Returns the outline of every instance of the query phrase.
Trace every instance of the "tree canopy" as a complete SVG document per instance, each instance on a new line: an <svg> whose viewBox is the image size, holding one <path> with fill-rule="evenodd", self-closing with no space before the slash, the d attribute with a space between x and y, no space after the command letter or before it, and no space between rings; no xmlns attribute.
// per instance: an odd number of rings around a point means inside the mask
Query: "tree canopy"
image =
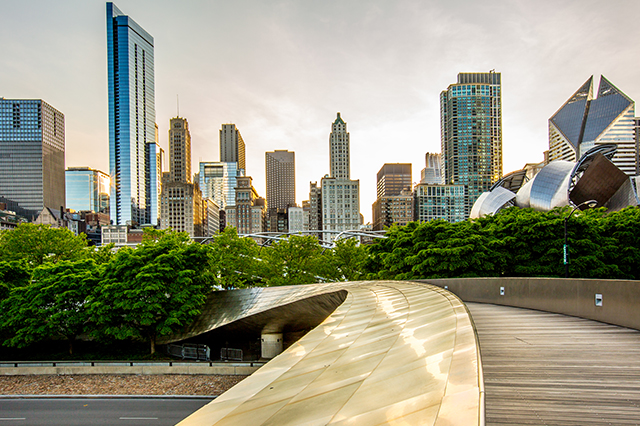
<svg viewBox="0 0 640 426"><path fill-rule="evenodd" d="M67 228L53 228L48 225L21 223L17 228L0 232L0 259L5 261L20 260L25 259L31 267L36 267L46 262L56 262L62 260L77 260L88 256L87 248L88 244L84 234L77 236Z"/></svg>
<svg viewBox="0 0 640 426"><path fill-rule="evenodd" d="M155 352L155 343L158 336L168 335L187 325L198 314L211 287L206 281L203 272L207 266L207 255L205 247L190 240L187 234L168 231L156 238L146 239L134 249L130 248L120 249L110 262L105 265L105 269L99 290L90 303L90 311L93 319L98 326L96 334L120 339L135 339L149 341L151 354Z"/></svg>
<svg viewBox="0 0 640 426"><path fill-rule="evenodd" d="M387 233L387 239L378 241L369 248L369 256L365 262L369 279L413 279L488 276L538 276L559 277L564 276L563 254L564 234L564 220L570 213L570 207L543 212L513 207L503 210L496 215L455 223L450 223L438 220L419 224L413 223L403 227L391 227ZM585 278L617 278L640 279L640 272L635 266L640 260L640 239L636 238L640 229L640 212L638 208L631 207L617 212L605 213L605 209L592 209L574 214L568 221L568 239L570 254L570 276Z"/></svg>
<svg viewBox="0 0 640 426"><path fill-rule="evenodd" d="M43 264L36 268L29 284L12 289L9 296L0 305L0 323L3 329L13 331L13 336L4 343L9 346L24 347L35 342L49 338L63 338L69 342L69 353L73 353L73 341L87 330L89 321L88 308L88 300L97 287L101 274L100 267L90 258L76 261L63 261L53 264Z"/></svg>

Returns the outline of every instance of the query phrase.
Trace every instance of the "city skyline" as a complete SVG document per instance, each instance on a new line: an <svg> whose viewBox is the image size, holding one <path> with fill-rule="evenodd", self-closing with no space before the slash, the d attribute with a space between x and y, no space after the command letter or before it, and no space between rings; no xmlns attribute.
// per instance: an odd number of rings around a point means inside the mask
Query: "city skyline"
<svg viewBox="0 0 640 426"><path fill-rule="evenodd" d="M640 97L640 87L634 71L637 60L633 47L639 31L631 19L640 9L640 4L623 0L609 3L566 2L559 4L546 1L531 3L497 2L486 5L458 1L440 5L415 1L305 4L245 2L231 4L194 1L180 6L179 12L166 1L117 1L117 6L155 37L156 111L161 147L168 150L167 123L177 112L176 94L180 97L179 114L189 119L193 138L193 162L219 161L218 131L224 123L236 123L246 143L247 170L260 194L265 194L264 152L283 149L296 151L299 173L296 179L297 203L308 198L308 182L318 181L326 174L328 123L339 110L350 124L352 150L351 175L361 180L361 210L368 222L371 218L368 208L376 198L376 171L385 163L413 163L413 182L418 182L425 152L440 152L439 94L458 72L501 71L503 78L503 139L504 173L521 168L525 163L542 161L542 152L548 148L548 120L586 78L604 74L632 99ZM66 114L66 166L108 170L108 120L104 1L71 2L5 2L0 34L7 42L0 46L0 96L10 99L44 99ZM61 31L58 22L74 22Z"/></svg>

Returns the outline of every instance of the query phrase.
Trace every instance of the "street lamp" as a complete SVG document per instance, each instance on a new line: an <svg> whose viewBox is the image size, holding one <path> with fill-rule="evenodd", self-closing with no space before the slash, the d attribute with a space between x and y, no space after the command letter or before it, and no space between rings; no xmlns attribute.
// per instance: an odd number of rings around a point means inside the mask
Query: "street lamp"
<svg viewBox="0 0 640 426"><path fill-rule="evenodd" d="M587 208L593 208L598 204L596 200L588 200L574 207L570 214L564 218L564 251L563 251L565 271L565 278L569 278L569 248L567 238L567 224L569 219L573 214L578 209L583 206L587 206Z"/></svg>

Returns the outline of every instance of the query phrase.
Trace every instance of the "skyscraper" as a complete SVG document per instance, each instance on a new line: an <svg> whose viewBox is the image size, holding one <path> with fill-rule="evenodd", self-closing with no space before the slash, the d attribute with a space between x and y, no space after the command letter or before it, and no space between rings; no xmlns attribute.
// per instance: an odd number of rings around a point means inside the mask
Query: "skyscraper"
<svg viewBox="0 0 640 426"><path fill-rule="evenodd" d="M162 178L164 158L165 154L164 151L157 142L147 143L146 156L146 192L147 206L145 223L159 226L160 222L160 199L162 188Z"/></svg>
<svg viewBox="0 0 640 426"><path fill-rule="evenodd" d="M385 163L377 174L377 196L378 198L386 196L399 195L402 191L407 189L411 190L412 182L412 165L409 163Z"/></svg>
<svg viewBox="0 0 640 426"><path fill-rule="evenodd" d="M426 153L425 160L425 167L421 172L421 182L415 186L413 191L414 205L414 220L421 222L439 219L453 223L465 220L465 185L444 184L441 172L441 154Z"/></svg>
<svg viewBox="0 0 640 426"><path fill-rule="evenodd" d="M169 144L170 180L173 182L191 183L191 138L187 120L183 118L177 117L170 120L169 139Z"/></svg>
<svg viewBox="0 0 640 426"><path fill-rule="evenodd" d="M440 94L441 116L441 142L444 179L446 184L463 185L465 189L465 201L464 206L465 218L468 217L474 202L482 193L489 190L492 184L502 177L502 124L501 101L501 74L491 71L487 73L459 73L456 84L452 84Z"/></svg>
<svg viewBox="0 0 640 426"><path fill-rule="evenodd" d="M443 184L441 161L441 154L437 153L426 153L425 158L425 168L421 170L421 183L426 184Z"/></svg>
<svg viewBox="0 0 640 426"><path fill-rule="evenodd" d="M78 211L92 211L98 213L108 213L109 209L109 201L110 177L104 172L86 167L70 167L65 171L66 191L66 208Z"/></svg>
<svg viewBox="0 0 640 426"><path fill-rule="evenodd" d="M377 198L372 206L373 230L381 230L394 224L404 225L413 220L413 198L411 194L412 180L412 165L409 163L397 163L393 164L387 163L382 166L377 175Z"/></svg>
<svg viewBox="0 0 640 426"><path fill-rule="evenodd" d="M147 166L149 142L155 142L154 45L153 37L128 16L123 14L112 2L106 4L107 12L107 43L110 173L112 185L110 214L114 224L143 224L150 220L147 203L153 199L147 196L147 183L151 181L148 173L156 173Z"/></svg>
<svg viewBox="0 0 640 426"><path fill-rule="evenodd" d="M234 162L238 164L238 176L244 176L246 172L245 149L245 143L240 133L235 124L223 124L220 133L220 162Z"/></svg>
<svg viewBox="0 0 640 426"><path fill-rule="evenodd" d="M321 181L322 199L322 230L328 231L358 230L361 224L359 206L359 180L350 180L350 137L346 126L338 111L336 120L332 124L332 130L330 134L330 166L331 174L324 177ZM325 235L325 240L335 235Z"/></svg>
<svg viewBox="0 0 640 426"><path fill-rule="evenodd" d="M350 179L350 136L346 129L347 127L338 111L336 120L332 123L332 130L330 134L330 177L338 179Z"/></svg>
<svg viewBox="0 0 640 426"><path fill-rule="evenodd" d="M321 186L319 187L316 182L310 182L309 199L307 209L309 214L308 225L308 230L322 230L322 195ZM322 233L314 234L318 239L322 239ZM303 207L305 204L303 200Z"/></svg>
<svg viewBox="0 0 640 426"><path fill-rule="evenodd" d="M198 176L200 188L202 192L203 199L209 198L213 200L222 211L229 205L235 205L235 188L237 184L237 163L233 162L228 163L224 162L200 162Z"/></svg>
<svg viewBox="0 0 640 426"><path fill-rule="evenodd" d="M252 186L252 178L249 176L242 176L237 178L237 184L235 192L236 198L234 205L227 208L227 226L236 227L238 234L254 234L264 231L265 207L265 199L258 196L256 189Z"/></svg>
<svg viewBox="0 0 640 426"><path fill-rule="evenodd" d="M617 152L611 161L630 177L637 174L635 118L635 102L622 92L602 75L597 99L593 95L593 76L591 76L549 120L549 161L558 160L575 161L590 149L597 145L604 144L617 144Z"/></svg>
<svg viewBox="0 0 640 426"><path fill-rule="evenodd" d="M287 230L286 227L288 208L296 205L295 196L295 153L284 150L278 150L265 153L266 188L267 196L266 200L268 211L268 216L269 230L273 232L282 232ZM278 213L282 213L284 226L278 226L278 220L272 220L278 216Z"/></svg>
<svg viewBox="0 0 640 426"><path fill-rule="evenodd" d="M191 182L191 139L187 119L176 117L170 120L169 141L169 159L170 169L162 183L161 208L161 229L171 228L177 231L186 232L191 236L199 237L204 235L202 195L198 185Z"/></svg>
<svg viewBox="0 0 640 426"><path fill-rule="evenodd" d="M30 219L38 215L46 206L56 211L65 206L65 122L63 114L42 100L16 100L0 98L0 202L7 203L7 208Z"/></svg>

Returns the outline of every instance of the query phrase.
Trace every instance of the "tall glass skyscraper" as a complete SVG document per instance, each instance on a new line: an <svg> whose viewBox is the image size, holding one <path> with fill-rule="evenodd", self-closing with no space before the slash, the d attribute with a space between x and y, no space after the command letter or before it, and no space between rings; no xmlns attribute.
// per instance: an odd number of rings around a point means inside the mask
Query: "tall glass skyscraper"
<svg viewBox="0 0 640 426"><path fill-rule="evenodd" d="M465 189L464 213L467 218L476 199L502 177L502 124L501 101L501 74L492 71L487 73L458 73L457 83L451 85L441 93L440 99L441 111L441 134L442 166L445 183L452 185L463 185Z"/></svg>
<svg viewBox="0 0 640 426"><path fill-rule="evenodd" d="M42 100L20 100L0 98L0 202L7 203L7 208L30 219L37 215L46 207L57 210L65 207L65 123L63 114Z"/></svg>
<svg viewBox="0 0 640 426"><path fill-rule="evenodd" d="M112 3L107 2L107 44L109 124L110 174L112 183L110 214L114 224L143 224L152 221L148 203L153 201L155 197L148 197L146 193L151 173L157 173L148 166L149 155L147 151L150 142L155 142L154 50L154 39L130 17L125 15Z"/></svg>
<svg viewBox="0 0 640 426"><path fill-rule="evenodd" d="M66 207L78 211L90 211L102 213L109 213L109 201L110 179L108 175L101 171L85 167L70 167L65 171L66 183Z"/></svg>
<svg viewBox="0 0 640 426"><path fill-rule="evenodd" d="M159 224L160 218L160 199L162 188L162 170L164 159L164 151L157 142L151 142L147 144L146 155L146 193L147 201L146 218L145 223L155 225Z"/></svg>
<svg viewBox="0 0 640 426"><path fill-rule="evenodd" d="M605 144L617 144L617 152L611 161L630 177L636 175L636 155L635 102L622 92L602 75L597 99L593 95L593 76L591 76L549 120L549 161L557 160L576 161L585 153L596 145Z"/></svg>

